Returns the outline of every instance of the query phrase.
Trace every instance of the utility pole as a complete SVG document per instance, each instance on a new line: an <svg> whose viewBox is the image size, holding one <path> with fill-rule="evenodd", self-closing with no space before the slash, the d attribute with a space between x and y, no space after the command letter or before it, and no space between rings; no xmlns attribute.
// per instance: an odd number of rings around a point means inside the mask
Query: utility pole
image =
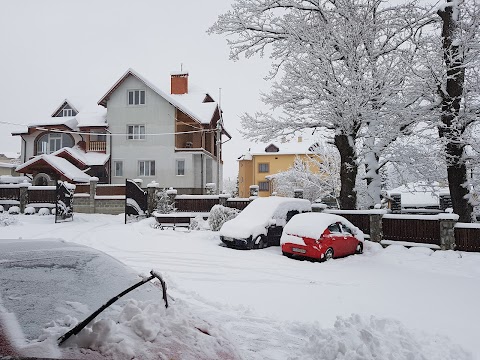
<svg viewBox="0 0 480 360"><path fill-rule="evenodd" d="M216 147L217 163L216 190L216 194L219 195L220 193L220 171L221 153L220 155L221 147L221 140L222 126L222 122L221 97L221 88L219 88L219 118L217 122L216 133Z"/></svg>

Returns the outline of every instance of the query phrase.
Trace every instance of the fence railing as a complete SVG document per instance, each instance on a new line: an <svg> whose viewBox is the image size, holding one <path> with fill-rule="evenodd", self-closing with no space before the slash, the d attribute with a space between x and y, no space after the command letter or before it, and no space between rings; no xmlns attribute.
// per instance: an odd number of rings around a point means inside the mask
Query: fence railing
<svg viewBox="0 0 480 360"><path fill-rule="evenodd" d="M28 189L28 203L32 204L35 203L56 204L56 186L30 186Z"/></svg>
<svg viewBox="0 0 480 360"><path fill-rule="evenodd" d="M441 245L440 232L440 226L438 217L427 215L423 216L407 215L384 215L382 219L383 238L389 240L411 242L428 244Z"/></svg>
<svg viewBox="0 0 480 360"><path fill-rule="evenodd" d="M455 226L455 238L456 250L474 252L480 252L480 224L473 224L457 223Z"/></svg>

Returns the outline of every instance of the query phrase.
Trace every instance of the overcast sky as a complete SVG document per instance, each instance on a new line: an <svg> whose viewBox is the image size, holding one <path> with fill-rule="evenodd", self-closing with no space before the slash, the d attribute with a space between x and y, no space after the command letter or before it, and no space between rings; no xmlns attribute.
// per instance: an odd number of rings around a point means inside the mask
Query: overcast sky
<svg viewBox="0 0 480 360"><path fill-rule="evenodd" d="M269 59L242 60L235 62L229 60L229 50L225 37L206 34L206 30L215 22L217 16L230 8L231 0L181 0L169 1L147 0L126 1L122 0L2 0L0 16L0 62L1 66L0 91L0 121L21 124L28 124L47 117L68 97L82 97L95 104L129 67L151 80L169 82L169 72L179 70L181 62L189 72L191 82L209 91L218 100L218 89L222 87L222 105L226 127L234 139L224 145L224 177L235 177L238 169L236 159L250 144L236 132L240 127L239 116L244 112L254 112L263 107L259 99L259 93L268 91L268 83L263 80L269 69ZM11 137L11 131L19 131L19 126L0 124L0 152L20 152L20 137Z"/></svg>

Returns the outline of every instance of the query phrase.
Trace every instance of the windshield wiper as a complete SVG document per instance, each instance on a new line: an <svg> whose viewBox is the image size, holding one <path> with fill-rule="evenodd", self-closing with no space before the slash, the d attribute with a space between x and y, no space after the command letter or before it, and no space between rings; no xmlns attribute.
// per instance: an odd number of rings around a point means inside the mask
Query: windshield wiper
<svg viewBox="0 0 480 360"><path fill-rule="evenodd" d="M109 300L97 310L84 320L66 333L62 336L58 338L58 344L59 346L72 336L77 334L85 327L98 315L104 310L126 294L155 278L159 280L162 286L163 299L165 303L165 307L168 308L168 304L166 288L166 284L160 274L152 270L150 272L151 276L140 281Z"/></svg>

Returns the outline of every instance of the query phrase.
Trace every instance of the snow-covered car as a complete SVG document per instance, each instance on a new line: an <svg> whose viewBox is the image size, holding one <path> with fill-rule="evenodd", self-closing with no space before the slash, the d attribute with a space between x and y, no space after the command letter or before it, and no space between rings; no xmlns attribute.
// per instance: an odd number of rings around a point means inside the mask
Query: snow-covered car
<svg viewBox="0 0 480 360"><path fill-rule="evenodd" d="M57 240L17 240L0 240L0 355L17 358L104 359L228 359L239 359L238 351L231 345L220 328L198 317L188 303L168 297L165 288L151 281L155 272L149 277L141 277L133 270L103 252L84 246ZM97 314L96 310L110 304L103 312ZM119 300L114 302L119 294L126 294ZM127 294L126 290L139 286Z"/></svg>
<svg viewBox="0 0 480 360"><path fill-rule="evenodd" d="M290 257L308 258L319 260L329 260L333 258L340 257L363 252L363 248L364 236L363 232L346 219L338 215L322 213L309 213L296 215L285 227L280 240L283 255Z"/></svg>
<svg viewBox="0 0 480 360"><path fill-rule="evenodd" d="M236 248L244 248L248 249L259 248L280 244L280 237L284 226L294 215L311 211L311 205L310 201L303 199L280 197L273 196L273 197L258 198L252 201L237 217L224 223L220 230L220 240L229 247Z"/></svg>

